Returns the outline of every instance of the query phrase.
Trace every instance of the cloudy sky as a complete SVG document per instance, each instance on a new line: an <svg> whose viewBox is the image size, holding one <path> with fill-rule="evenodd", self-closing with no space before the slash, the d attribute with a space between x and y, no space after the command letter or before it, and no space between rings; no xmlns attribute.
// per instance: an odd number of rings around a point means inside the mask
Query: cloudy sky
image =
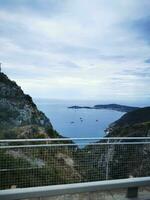
<svg viewBox="0 0 150 200"><path fill-rule="evenodd" d="M8 74L10 78L16 80L26 93L28 93L34 97L60 99L67 99L110 100L114 102L124 100L137 101L148 101L150 97L150 0L68 0L0 0L0 60L3 64L3 71Z"/></svg>

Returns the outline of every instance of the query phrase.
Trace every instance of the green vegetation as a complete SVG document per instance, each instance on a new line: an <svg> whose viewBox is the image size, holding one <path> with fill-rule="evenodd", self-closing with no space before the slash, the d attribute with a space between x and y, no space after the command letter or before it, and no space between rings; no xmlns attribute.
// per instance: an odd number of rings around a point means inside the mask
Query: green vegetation
<svg viewBox="0 0 150 200"><path fill-rule="evenodd" d="M129 136L136 137L136 136L138 137L142 136L145 137L149 135L150 125L150 107L144 107L146 108L141 108L137 110L130 112L124 115L118 120L111 125L109 129L109 135L108 133L107 137L125 137Z"/></svg>
<svg viewBox="0 0 150 200"><path fill-rule="evenodd" d="M45 114L38 110L32 99L29 95L24 94L22 90L15 82L10 80L5 74L1 73L0 74L0 127L0 138L38 138L55 137L59 137L59 135L53 128L49 120L45 115Z"/></svg>
<svg viewBox="0 0 150 200"><path fill-rule="evenodd" d="M140 123L147 122L149 121L150 123L150 107L144 107L146 108L142 108L132 111L133 112L129 112L124 115L118 120L114 123L118 126L120 126L131 125Z"/></svg>
<svg viewBox="0 0 150 200"><path fill-rule="evenodd" d="M10 119L14 119L12 120L16 119L19 113L20 112L13 110L12 112L10 109L6 108L1 108L0 111L0 118L1 120L0 125L3 121L7 121L6 122L10 120Z"/></svg>
<svg viewBox="0 0 150 200"><path fill-rule="evenodd" d="M76 170L67 163L67 159L69 159L73 156L74 148L62 147L55 148L51 147L47 148L48 147L38 147L36 148L23 148L1 149L0 152L0 189L7 189L14 185L17 187L27 187L40 186L57 184L79 182L80 180L80 176Z"/></svg>
<svg viewBox="0 0 150 200"><path fill-rule="evenodd" d="M148 146L140 145L130 146L132 145L98 145L96 144L92 146L88 145L83 148L79 148L76 146L61 146L35 147L6 148L4 149L0 148L0 189L6 189L11 187L14 185L17 187L28 187L58 184L92 181L121 178L126 178L130 176L137 176L150 175L150 152ZM29 138L57 138L62 137L53 128L48 118L40 111L39 111L29 95L25 95L19 86L14 82L8 79L7 76L1 73L0 78L0 139ZM117 121L110 127L110 131L108 136L113 137L118 136L123 137L132 136L149 136L150 132L150 107L135 110L124 115L121 119ZM52 144L52 142L48 142L25 143L28 144ZM61 141L62 144L69 143L68 141ZM11 145L13 144L7 143L5 145ZM74 144L71 140L70 144ZM20 145L20 143L16 143L16 145ZM115 105L108 105L114 107ZM59 142L55 142L56 145Z"/></svg>

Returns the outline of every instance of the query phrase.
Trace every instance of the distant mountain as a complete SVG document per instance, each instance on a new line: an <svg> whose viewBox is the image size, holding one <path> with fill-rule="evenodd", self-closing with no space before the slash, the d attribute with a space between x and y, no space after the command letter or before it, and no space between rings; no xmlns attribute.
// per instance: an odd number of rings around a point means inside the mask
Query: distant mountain
<svg viewBox="0 0 150 200"><path fill-rule="evenodd" d="M108 129L109 133L107 136L113 137L114 136L120 137L133 136L150 136L150 107L144 107L125 114L118 120L111 124Z"/></svg>
<svg viewBox="0 0 150 200"><path fill-rule="evenodd" d="M129 106L116 104L108 104L104 105L95 105L94 108L97 109L109 109L118 111L123 112L128 112L138 109L138 107Z"/></svg>
<svg viewBox="0 0 150 200"><path fill-rule="evenodd" d="M118 111L123 112L128 112L138 109L139 107L128 106L116 104L106 104L102 105L96 105L92 107L86 106L72 106L67 108L76 109L105 109Z"/></svg>
<svg viewBox="0 0 150 200"><path fill-rule="evenodd" d="M38 110L32 99L29 95L24 94L24 93L21 88L15 82L10 80L4 73L0 73L0 127L1 131L0 134L0 138L26 138L47 137L55 137L60 136L53 129L53 128L49 120L45 115L45 114Z"/></svg>

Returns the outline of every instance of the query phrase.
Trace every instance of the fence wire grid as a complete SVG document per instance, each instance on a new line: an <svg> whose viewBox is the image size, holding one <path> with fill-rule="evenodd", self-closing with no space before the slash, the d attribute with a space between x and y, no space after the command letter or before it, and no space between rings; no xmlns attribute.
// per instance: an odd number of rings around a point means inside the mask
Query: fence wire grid
<svg viewBox="0 0 150 200"><path fill-rule="evenodd" d="M30 139L26 140L22 139L14 140L0 140L0 189L21 188L42 186L62 184L77 183L93 181L108 180L133 177L145 177L150 175L150 138L87 138L77 139L79 138L69 139L63 138L61 139Z"/></svg>

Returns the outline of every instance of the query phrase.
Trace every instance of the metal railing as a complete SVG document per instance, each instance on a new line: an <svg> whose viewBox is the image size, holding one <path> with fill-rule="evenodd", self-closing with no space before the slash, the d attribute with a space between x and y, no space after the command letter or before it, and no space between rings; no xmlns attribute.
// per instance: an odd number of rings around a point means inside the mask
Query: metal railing
<svg viewBox="0 0 150 200"><path fill-rule="evenodd" d="M0 140L0 189L21 188L53 185L88 182L93 181L109 180L122 179L132 177L143 177L150 176L150 137L138 137L122 138L116 137L114 138L76 138L44 139L24 139L4 140Z"/></svg>
<svg viewBox="0 0 150 200"><path fill-rule="evenodd" d="M13 200L34 199L32 198L37 199L37 198L41 200L46 198L47 196L50 200L51 198L49 197L55 196L55 199L60 199L64 200L69 199L73 199L72 195L76 194L78 195L76 199L82 199L83 199L83 195L85 194L84 199L88 199L92 196L94 198L90 198L93 199L97 199L93 193L94 191L94 193L98 192L98 197L100 197L100 191L103 191L103 195L105 190L106 195L107 194L111 194L111 198L112 196L112 191L118 194L120 189L121 189L125 190L123 195L121 192L121 196L125 196L131 199L132 198L137 199L138 196L138 188L141 188L146 187L150 185L150 177L143 177L145 178L139 177L141 178L132 178L115 180L103 181L90 182L82 183L67 184L61 185L56 185L40 187L20 188L18 188L11 190L10 189L6 190L1 190L0 193L0 199L5 200ZM147 193L145 197L145 200L147 195L148 198L150 193ZM81 198L80 197L79 195L81 192L82 194ZM109 198L108 196L104 196L106 197L105 199ZM67 198L65 198L66 196L67 194ZM112 199L116 199L115 197Z"/></svg>

